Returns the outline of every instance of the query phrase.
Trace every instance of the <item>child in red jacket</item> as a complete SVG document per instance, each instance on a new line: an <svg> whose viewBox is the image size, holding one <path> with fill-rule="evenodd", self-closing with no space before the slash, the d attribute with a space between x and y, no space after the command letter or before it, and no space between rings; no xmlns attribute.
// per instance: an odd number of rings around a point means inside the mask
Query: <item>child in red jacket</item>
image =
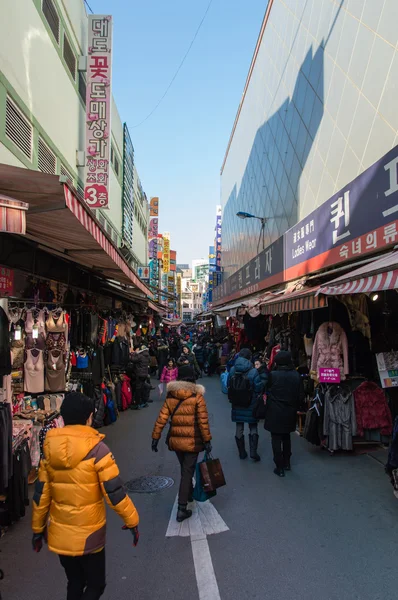
<svg viewBox="0 0 398 600"><path fill-rule="evenodd" d="M162 382L160 383L166 383L166 384L172 381L176 381L177 379L178 373L178 369L176 366L174 359L170 359L168 362L167 366L164 367L163 370L160 381Z"/></svg>

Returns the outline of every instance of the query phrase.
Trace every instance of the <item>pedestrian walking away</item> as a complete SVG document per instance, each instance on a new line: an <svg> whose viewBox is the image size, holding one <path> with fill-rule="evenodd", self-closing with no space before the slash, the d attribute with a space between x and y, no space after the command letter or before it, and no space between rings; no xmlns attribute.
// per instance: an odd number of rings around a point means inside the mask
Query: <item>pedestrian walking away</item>
<svg viewBox="0 0 398 600"><path fill-rule="evenodd" d="M169 450L175 451L181 468L181 477L178 498L178 504L177 521L180 522L192 516L192 511L187 508L188 502L192 501L193 489L193 477L199 453L204 450L208 453L212 452L210 442L212 438L209 426L207 406L204 397L205 389L202 385L197 385L192 381L177 381L167 384L167 396L154 427L152 437L152 450L158 452L158 444L163 430L169 421L170 425L166 440Z"/></svg>
<svg viewBox="0 0 398 600"><path fill-rule="evenodd" d="M106 587L105 570L105 547L106 513L103 498L125 523L123 528L131 531L136 546L139 539L138 525L139 519L136 508L124 489L114 457L103 441L105 436L92 428L93 400L82 394L75 392L67 394L60 409L66 427L49 430L44 445L44 458L41 462L33 500L32 528L33 532L33 551L41 552L46 531L48 527L48 548L58 555L67 577L67 600L98 600L102 595Z"/></svg>
<svg viewBox="0 0 398 600"><path fill-rule="evenodd" d="M264 428L271 433L272 446L275 465L274 473L281 477L285 477L285 471L291 471L291 444L290 433L296 430L297 413L304 396L304 390L301 378L295 369L290 352L280 351L275 358L274 368L269 374L266 389L266 404Z"/></svg>
<svg viewBox="0 0 398 600"><path fill-rule="evenodd" d="M258 420L253 417L253 409L257 401L258 395L262 393L264 385L258 372L251 361L252 357L252 353L249 349L245 348L241 350L237 359L229 374L228 381L228 396L232 405L231 420L236 423L236 432L235 437L240 459L247 459L247 454L245 445L244 428L244 423L248 424L250 433L249 435L250 457L257 462L261 459L257 452L259 439L258 430Z"/></svg>
<svg viewBox="0 0 398 600"><path fill-rule="evenodd" d="M149 373L150 357L148 348L144 345L141 346L137 345L133 354L131 355L128 367L132 369L135 376L135 390L133 394L133 402L131 406L132 409L139 409L147 407L149 399L151 386L147 381Z"/></svg>

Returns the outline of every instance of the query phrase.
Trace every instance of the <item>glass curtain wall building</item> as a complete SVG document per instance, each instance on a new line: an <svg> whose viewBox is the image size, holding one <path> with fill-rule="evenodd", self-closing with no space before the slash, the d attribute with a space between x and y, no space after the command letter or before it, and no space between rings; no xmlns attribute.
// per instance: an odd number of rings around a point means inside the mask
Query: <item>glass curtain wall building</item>
<svg viewBox="0 0 398 600"><path fill-rule="evenodd" d="M397 144L398 120L396 85L398 74L397 28L398 0L307 0L269 0L267 9L222 167L222 263L225 279L244 265L262 249L260 234L261 222L255 219L238 219L235 214L241 210L266 219L264 246L273 242L361 173Z"/></svg>

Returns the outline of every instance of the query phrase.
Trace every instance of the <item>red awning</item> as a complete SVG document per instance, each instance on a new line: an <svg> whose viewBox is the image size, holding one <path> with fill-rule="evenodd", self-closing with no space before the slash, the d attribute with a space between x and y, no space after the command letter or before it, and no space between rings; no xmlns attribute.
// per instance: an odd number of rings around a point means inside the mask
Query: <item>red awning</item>
<svg viewBox="0 0 398 600"><path fill-rule="evenodd" d="M27 216L26 231L27 237L38 243L46 251L92 269L106 278L128 285L132 284L144 294L144 298L154 296L151 292L130 267L89 208L65 185L60 184L59 177L35 171L0 164L0 194L5 193L14 199L27 201L29 205Z"/></svg>
<svg viewBox="0 0 398 600"><path fill-rule="evenodd" d="M362 293L368 293L392 289L398 289L398 252L392 252L379 259L321 286L318 293L328 295L342 295Z"/></svg>
<svg viewBox="0 0 398 600"><path fill-rule="evenodd" d="M277 314L303 311L323 308L328 305L327 298L323 295L315 295L320 293L319 286L311 288L307 288L292 292L287 292L276 299L270 300L262 304L261 308L263 314Z"/></svg>

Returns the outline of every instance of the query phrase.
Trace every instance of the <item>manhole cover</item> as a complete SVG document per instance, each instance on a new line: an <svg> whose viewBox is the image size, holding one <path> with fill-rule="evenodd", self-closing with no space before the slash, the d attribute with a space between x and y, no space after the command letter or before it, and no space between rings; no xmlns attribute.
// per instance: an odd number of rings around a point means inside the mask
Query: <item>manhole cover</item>
<svg viewBox="0 0 398 600"><path fill-rule="evenodd" d="M128 492L139 493L154 493L171 487L174 485L174 481L172 478L160 476L145 476L147 477L142 477L128 481L125 485L128 491Z"/></svg>

